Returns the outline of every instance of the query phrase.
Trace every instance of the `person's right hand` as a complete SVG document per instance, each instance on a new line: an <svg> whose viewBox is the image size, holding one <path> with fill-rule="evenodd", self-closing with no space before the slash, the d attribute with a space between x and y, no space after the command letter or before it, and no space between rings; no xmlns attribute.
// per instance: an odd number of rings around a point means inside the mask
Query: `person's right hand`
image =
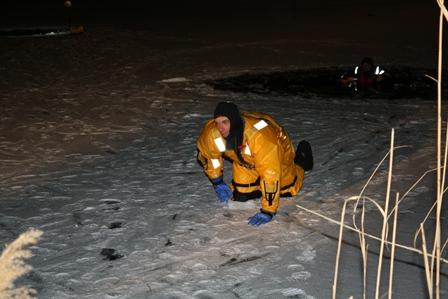
<svg viewBox="0 0 448 299"><path fill-rule="evenodd" d="M220 203L224 204L228 202L232 197L233 194L229 186L223 181L222 177L212 180L213 186L218 198Z"/></svg>

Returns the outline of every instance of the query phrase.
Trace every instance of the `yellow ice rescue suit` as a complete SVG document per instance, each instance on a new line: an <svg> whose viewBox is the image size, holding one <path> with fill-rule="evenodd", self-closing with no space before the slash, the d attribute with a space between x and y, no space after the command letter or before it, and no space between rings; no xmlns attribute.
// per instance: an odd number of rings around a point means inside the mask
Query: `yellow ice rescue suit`
<svg viewBox="0 0 448 299"><path fill-rule="evenodd" d="M226 149L226 141L216 127L213 119L206 123L197 141L198 155L198 160L203 167L205 173L210 180L216 179L223 175L223 158L228 158L233 162L232 173L233 173L232 188L235 195L235 190L241 193L250 193L258 190L261 194L261 211L276 214L279 204L280 196L295 196L301 188L304 177L304 170L294 163L295 149L287 133L270 115L257 112L246 112L241 114L244 122L243 141L239 149L243 160L239 159L235 151Z"/></svg>

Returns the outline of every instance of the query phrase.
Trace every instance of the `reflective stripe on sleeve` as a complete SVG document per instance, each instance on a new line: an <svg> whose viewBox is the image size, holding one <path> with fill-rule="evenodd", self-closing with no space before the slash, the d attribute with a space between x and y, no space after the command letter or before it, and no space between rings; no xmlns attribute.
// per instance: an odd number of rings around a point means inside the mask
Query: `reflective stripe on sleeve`
<svg viewBox="0 0 448 299"><path fill-rule="evenodd" d="M220 152L225 152L226 148L226 147L222 138L220 137L214 139L214 142Z"/></svg>
<svg viewBox="0 0 448 299"><path fill-rule="evenodd" d="M244 149L244 154L249 155L250 157L251 153L249 146L248 147L247 143Z"/></svg>
<svg viewBox="0 0 448 299"><path fill-rule="evenodd" d="M214 168L215 169L216 169L221 166L219 159L211 159L212 164Z"/></svg>
<svg viewBox="0 0 448 299"><path fill-rule="evenodd" d="M258 130L260 130L266 127L267 126L268 126L267 122L263 120L261 120L255 124L254 123L254 127Z"/></svg>

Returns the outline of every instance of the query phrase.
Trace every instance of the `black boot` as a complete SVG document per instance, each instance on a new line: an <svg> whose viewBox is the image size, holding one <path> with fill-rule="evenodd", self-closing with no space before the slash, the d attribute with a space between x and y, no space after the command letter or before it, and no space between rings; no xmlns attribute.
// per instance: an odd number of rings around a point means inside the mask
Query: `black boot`
<svg viewBox="0 0 448 299"><path fill-rule="evenodd" d="M305 140L301 140L303 141L300 141L297 147L296 154L294 161L297 165L301 166L305 171L310 171L313 167L313 156L311 146L309 142Z"/></svg>

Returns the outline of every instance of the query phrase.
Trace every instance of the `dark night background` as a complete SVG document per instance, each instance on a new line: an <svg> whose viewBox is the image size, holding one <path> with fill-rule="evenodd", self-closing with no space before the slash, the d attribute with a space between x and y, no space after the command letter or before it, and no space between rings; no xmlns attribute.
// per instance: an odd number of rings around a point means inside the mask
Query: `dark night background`
<svg viewBox="0 0 448 299"><path fill-rule="evenodd" d="M84 25L88 31L89 26L103 24L118 26L122 28L143 28L177 35L206 36L213 39L234 40L240 38L289 39L344 40L372 43L372 52L365 55L375 55L375 49L392 40L405 46L412 45L435 48L437 41L438 19L438 8L435 1L414 0L410 1L386 0L299 1L295 0L280 1L254 0L207 1L203 0L189 1L139 1L73 0L71 9L64 8L64 1L47 0L43 1L17 1L9 0L1 3L0 29L12 29L45 26L64 26L69 23L76 25ZM430 58L436 51L422 54ZM425 63L434 64L434 59L429 58Z"/></svg>
<svg viewBox="0 0 448 299"><path fill-rule="evenodd" d="M263 0L259 1L248 0L208 1L203 0L187 1L172 0L168 1L148 1L136 0L132 1L80 0L73 0L71 9L74 22L93 23L109 22L140 23L190 21L215 21L220 22L222 26L231 25L225 21L234 18L245 18L262 17L261 22L267 22L282 23L293 20L302 26L306 25L301 20L309 17L324 24L326 19L334 25L349 25L359 27L358 34L369 34L363 30L363 23L368 23L370 18L376 15L390 16L397 12L409 11L413 12L417 6L419 15L409 15L409 20L397 19L395 23L389 26L410 26L417 23L424 27L427 23L421 21L429 15L437 15L438 9L435 1L414 0L410 1L363 0L321 1L300 1L296 0L276 1ZM8 0L1 3L1 26L11 26L41 24L59 24L65 22L69 10L65 8L63 0L23 1ZM413 26L408 29L413 30Z"/></svg>

